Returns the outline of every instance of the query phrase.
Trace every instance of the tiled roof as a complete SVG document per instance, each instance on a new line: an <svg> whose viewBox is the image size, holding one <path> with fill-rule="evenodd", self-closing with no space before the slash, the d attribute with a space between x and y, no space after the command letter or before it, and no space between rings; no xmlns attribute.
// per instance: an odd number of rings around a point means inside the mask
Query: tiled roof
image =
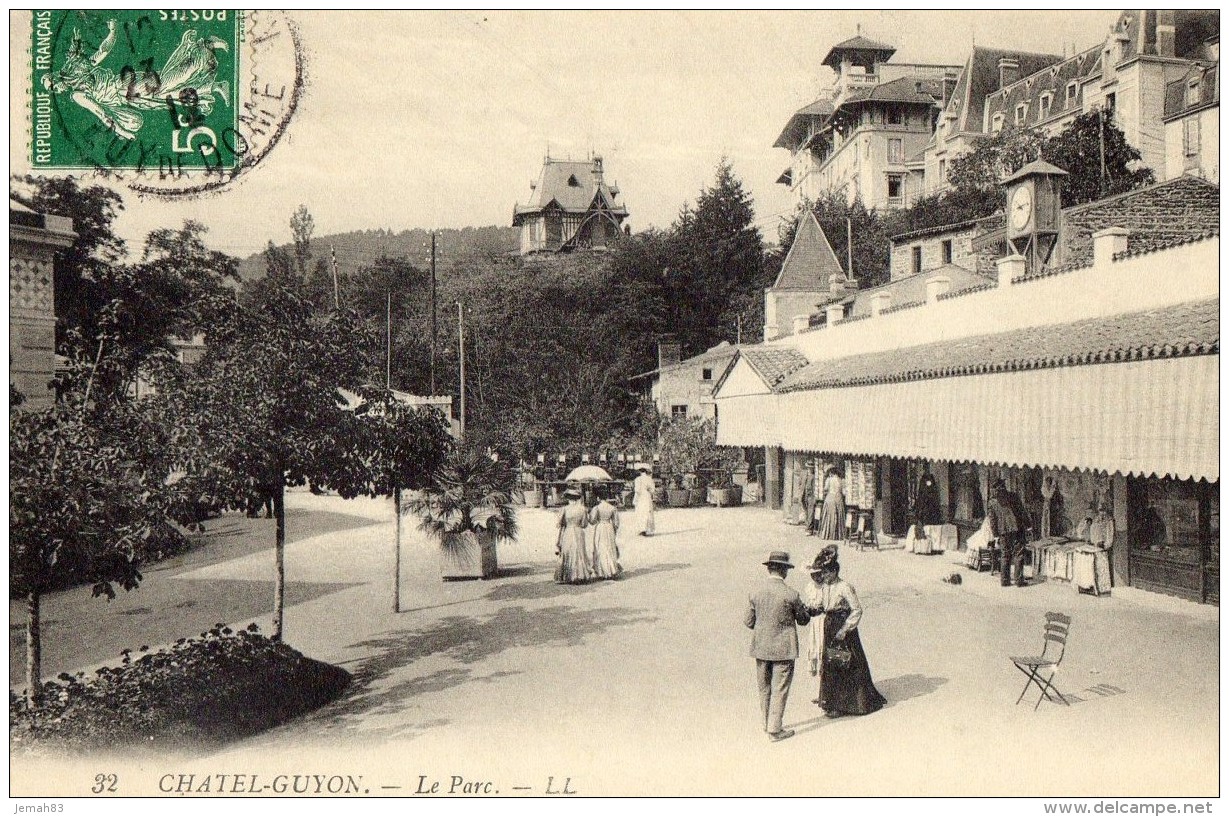
<svg viewBox="0 0 1229 817"><path fill-rule="evenodd" d="M800 109L792 115L772 146L794 150L806 137L809 125L813 120L826 118L834 111L830 100L820 99Z"/></svg>
<svg viewBox="0 0 1229 817"><path fill-rule="evenodd" d="M842 103L843 106L864 102L893 102L932 105L942 97L942 81L933 78L922 76L906 76L892 81L865 88L855 88Z"/></svg>
<svg viewBox="0 0 1229 817"><path fill-rule="evenodd" d="M835 253L812 212L808 209L801 217L795 237L772 289L829 292L832 276L844 278L845 274Z"/></svg>
<svg viewBox="0 0 1229 817"><path fill-rule="evenodd" d="M808 365L809 361L802 353L791 347L759 346L740 350L740 356L747 360L768 386L773 388L791 374Z"/></svg>
<svg viewBox="0 0 1229 817"><path fill-rule="evenodd" d="M1093 260L1092 233L1111 227L1123 227L1129 231L1128 250L1131 254L1155 251L1220 233L1220 198L1219 187L1201 178L1185 175L1164 182L1063 209L1063 259L1058 271L1089 267ZM981 221L985 230L974 239L974 250L990 252L1006 243L1002 212Z"/></svg>
<svg viewBox="0 0 1229 817"><path fill-rule="evenodd" d="M1092 233L1111 227L1123 227L1130 231L1128 251L1149 251L1175 245L1220 229L1220 188L1205 180L1190 176L1182 176L1175 179L1096 201L1064 209L1063 216L1065 250L1064 265L1088 266L1092 261Z"/></svg>
<svg viewBox="0 0 1229 817"><path fill-rule="evenodd" d="M842 42L832 47L821 64L839 71L840 65L839 52L846 51L874 51L886 54L885 59L895 53L895 48L889 45L877 42L859 35Z"/></svg>
<svg viewBox="0 0 1229 817"><path fill-rule="evenodd" d="M1219 353L1219 298L1145 311L1102 317L1055 326L1041 326L811 363L782 382L777 391L786 392L1055 367Z"/></svg>

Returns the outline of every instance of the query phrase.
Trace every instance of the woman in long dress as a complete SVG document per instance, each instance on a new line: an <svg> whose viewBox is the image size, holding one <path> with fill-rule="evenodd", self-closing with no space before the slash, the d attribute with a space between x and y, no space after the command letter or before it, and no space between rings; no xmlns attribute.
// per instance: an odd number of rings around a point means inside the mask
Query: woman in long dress
<svg viewBox="0 0 1229 817"><path fill-rule="evenodd" d="M557 547L559 562L555 575L555 582L574 584L588 582L592 577L592 570L586 545L586 529L588 525L589 514L579 490L569 489L564 494L564 498L570 500L561 513L558 522L559 532Z"/></svg>
<svg viewBox="0 0 1229 817"><path fill-rule="evenodd" d="M818 534L822 539L833 540L844 540L846 531L845 520L846 511L844 496L844 482L836 468L830 468L824 483L824 492L822 508L819 516Z"/></svg>
<svg viewBox="0 0 1229 817"><path fill-rule="evenodd" d="M615 579L622 571L619 561L619 550L617 542L617 535L619 528L619 516L617 508L603 495L601 499L590 512L589 521L594 529L592 563L594 577L598 579Z"/></svg>
<svg viewBox="0 0 1229 817"><path fill-rule="evenodd" d="M853 587L841 579L836 545L831 545L820 551L811 567L812 579L804 592L804 601L812 617L809 652L812 673L820 676L818 704L829 718L868 714L881 708L887 701L875 687L857 628L862 617L863 611Z"/></svg>
<svg viewBox="0 0 1229 817"><path fill-rule="evenodd" d="M636 512L640 536L652 536L655 530L654 509L654 494L656 487L651 474L651 469L646 465L637 466L641 474L633 481L634 495L634 505Z"/></svg>

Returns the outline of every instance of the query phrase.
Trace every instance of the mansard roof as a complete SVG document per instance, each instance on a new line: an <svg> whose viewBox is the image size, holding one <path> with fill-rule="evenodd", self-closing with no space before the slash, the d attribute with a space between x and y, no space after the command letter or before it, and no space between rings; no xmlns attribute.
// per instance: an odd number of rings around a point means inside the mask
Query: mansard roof
<svg viewBox="0 0 1229 817"><path fill-rule="evenodd" d="M999 61L1004 58L1016 60L1022 76L1031 75L1060 63L1063 59L1058 55L981 47L974 48L960 76L944 114L944 118L954 116L957 122L956 131L979 133L984 131L983 112L986 108L988 96L999 90Z"/></svg>
<svg viewBox="0 0 1229 817"><path fill-rule="evenodd" d="M832 276L845 279L845 272L812 211L807 210L800 218L795 237L772 289L823 292L829 292Z"/></svg>
<svg viewBox="0 0 1229 817"><path fill-rule="evenodd" d="M997 89L987 97L985 122L991 122L997 113L1003 113L1005 120L1015 125L1015 108L1023 102L1026 106L1024 127L1036 125L1056 116L1082 111L1084 82L1100 70L1101 46L1097 45L1081 53L1038 71L1026 74L1022 70L1022 79L1001 89ZM1040 99L1044 93L1051 97L1050 105L1043 118ZM1075 82L1075 95L1068 99L1066 87Z"/></svg>

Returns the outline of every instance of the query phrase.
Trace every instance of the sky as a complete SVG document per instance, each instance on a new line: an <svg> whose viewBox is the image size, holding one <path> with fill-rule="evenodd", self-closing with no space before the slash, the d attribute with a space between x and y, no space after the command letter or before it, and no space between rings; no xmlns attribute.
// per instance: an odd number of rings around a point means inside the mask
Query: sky
<svg viewBox="0 0 1229 817"><path fill-rule="evenodd" d="M209 245L241 257L260 250L268 240L289 242L289 217L300 203L309 207L319 235L352 230L510 225L513 205L527 200L544 157L579 160L603 155L607 180L619 183L633 230L669 226L680 208L711 182L720 157L727 156L755 202L757 225L774 241L780 216L793 208L788 188L774 183L790 157L771 145L793 112L825 94L835 77L821 62L831 46L860 32L897 48L893 62L963 64L973 43L1063 54L1101 42L1119 12L940 12L866 10L839 12L295 12L309 68L304 96L283 140L242 180L220 194L188 201L141 200L128 191L117 229L135 250L149 230L194 218L210 226ZM10 169L24 173L27 118L15 109L10 119ZM10 48L12 101L24 105L23 53ZM22 21L13 18L10 36L18 37Z"/></svg>

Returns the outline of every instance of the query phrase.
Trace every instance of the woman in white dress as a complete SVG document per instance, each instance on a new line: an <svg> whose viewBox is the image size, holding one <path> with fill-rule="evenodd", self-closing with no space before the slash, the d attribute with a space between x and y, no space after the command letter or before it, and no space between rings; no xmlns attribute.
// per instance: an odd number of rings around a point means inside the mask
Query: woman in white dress
<svg viewBox="0 0 1229 817"><path fill-rule="evenodd" d="M560 515L558 524L559 532L556 550L559 560L555 575L555 582L560 583L576 584L589 581L593 574L586 545L586 529L588 525L589 513L583 502L582 493L575 489L568 489L563 495L569 502Z"/></svg>
<svg viewBox="0 0 1229 817"><path fill-rule="evenodd" d="M589 521L594 530L593 540L592 567L595 579L615 579L622 571L619 561L619 550L617 542L617 535L619 528L619 515L616 508L604 494L590 513Z"/></svg>
<svg viewBox="0 0 1229 817"><path fill-rule="evenodd" d="M636 512L640 536L651 536L655 531L654 512L654 494L656 487L648 465L639 465L638 470L642 473L633 481L634 495L634 505Z"/></svg>

